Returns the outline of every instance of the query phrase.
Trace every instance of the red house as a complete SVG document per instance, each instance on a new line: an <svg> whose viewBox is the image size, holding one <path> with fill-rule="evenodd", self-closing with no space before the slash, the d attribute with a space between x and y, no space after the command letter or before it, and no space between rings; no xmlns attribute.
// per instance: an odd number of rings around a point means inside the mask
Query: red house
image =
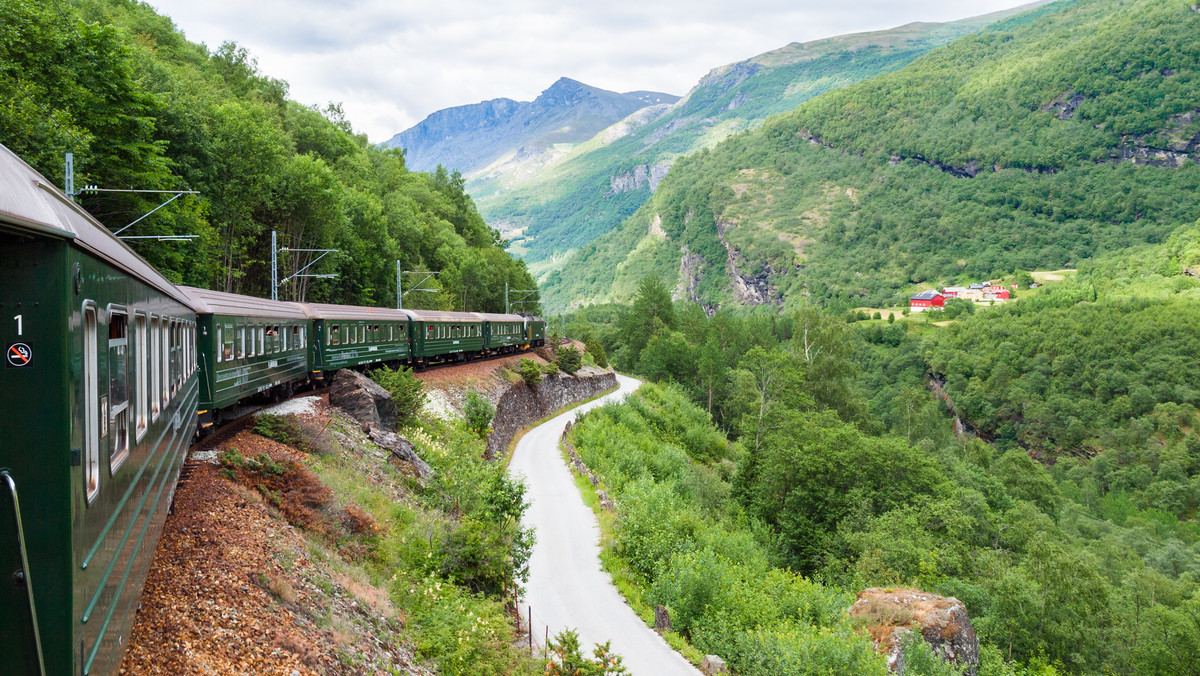
<svg viewBox="0 0 1200 676"><path fill-rule="evenodd" d="M988 287L985 291L985 299L992 300L1009 300L1011 295L1010 290L1001 285L995 285Z"/></svg>
<svg viewBox="0 0 1200 676"><path fill-rule="evenodd" d="M945 298L942 294L935 290L926 290L915 295L910 298L910 312L922 312L937 308L943 308L945 304Z"/></svg>

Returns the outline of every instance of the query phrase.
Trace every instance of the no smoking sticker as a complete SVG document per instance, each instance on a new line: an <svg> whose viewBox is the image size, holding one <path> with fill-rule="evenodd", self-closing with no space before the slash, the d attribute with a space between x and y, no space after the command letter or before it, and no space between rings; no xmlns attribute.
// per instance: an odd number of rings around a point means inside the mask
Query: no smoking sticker
<svg viewBox="0 0 1200 676"><path fill-rule="evenodd" d="M28 343L19 342L8 345L5 352L6 362L8 366L17 368L30 366L33 358L33 352L31 347Z"/></svg>

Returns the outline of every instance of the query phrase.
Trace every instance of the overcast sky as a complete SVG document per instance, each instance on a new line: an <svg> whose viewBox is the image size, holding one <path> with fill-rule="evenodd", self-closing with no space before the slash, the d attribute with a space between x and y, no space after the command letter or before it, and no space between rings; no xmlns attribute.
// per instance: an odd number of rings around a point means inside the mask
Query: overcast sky
<svg viewBox="0 0 1200 676"><path fill-rule="evenodd" d="M710 69L786 45L847 33L884 29L915 21L949 21L1024 4L1015 0L859 0L850 4L826 0L438 0L149 0L193 41L206 43L212 51L229 39L250 50L265 74L288 81L292 98L306 104L342 103L350 121L373 142L384 141L439 109L502 97L530 101L562 75L614 91L651 90L683 95Z"/></svg>

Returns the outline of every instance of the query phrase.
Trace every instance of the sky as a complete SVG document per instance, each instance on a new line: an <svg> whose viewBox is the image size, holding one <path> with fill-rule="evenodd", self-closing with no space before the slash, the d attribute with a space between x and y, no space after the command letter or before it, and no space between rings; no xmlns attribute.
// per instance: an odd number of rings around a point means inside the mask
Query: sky
<svg viewBox="0 0 1200 676"><path fill-rule="evenodd" d="M308 106L340 102L350 122L372 142L383 142L440 109L503 97L528 102L562 76L613 91L651 90L683 96L708 70L787 45L848 33L885 29L915 21L950 21L1022 5L1018 0L860 0L850 3L822 0L432 0L147 0L172 19L191 41L206 43L211 51L230 40L249 50L264 74L290 83L290 97Z"/></svg>

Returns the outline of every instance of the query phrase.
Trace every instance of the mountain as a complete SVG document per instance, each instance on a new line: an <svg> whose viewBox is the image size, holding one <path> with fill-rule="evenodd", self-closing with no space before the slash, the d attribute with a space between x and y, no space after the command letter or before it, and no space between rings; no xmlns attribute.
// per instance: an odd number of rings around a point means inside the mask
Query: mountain
<svg viewBox="0 0 1200 676"><path fill-rule="evenodd" d="M1017 12L1011 10L949 23L913 23L888 30L839 36L805 43L794 43L743 61L712 69L685 97L672 105L647 106L589 141L573 148L557 147L513 157L468 175L468 190L476 197L482 214L513 241L513 251L543 270L554 265L551 259L613 230L648 199L674 160L761 124L770 115L790 110L820 93L900 68L930 50Z"/></svg>
<svg viewBox="0 0 1200 676"><path fill-rule="evenodd" d="M643 275L657 274L681 296L707 305L817 302L835 307L896 304L914 289L951 281L977 280L1012 270L1067 267L1104 252L1160 241L1173 230L1200 217L1200 170L1194 162L1200 147L1200 41L1200 10L1169 0L1063 0L1002 21L919 58L903 69L823 94L754 130L676 163L651 200L613 232L575 252L560 269L542 276L552 304L627 298Z"/></svg>
<svg viewBox="0 0 1200 676"><path fill-rule="evenodd" d="M419 171L433 170L437 165L469 174L506 155L529 155L561 143L577 143L592 138L595 134L645 106L676 102L679 97L657 92L637 91L623 94L595 88L563 76L530 103L501 98L437 111L415 126L396 135L381 146L405 148L408 166Z"/></svg>

